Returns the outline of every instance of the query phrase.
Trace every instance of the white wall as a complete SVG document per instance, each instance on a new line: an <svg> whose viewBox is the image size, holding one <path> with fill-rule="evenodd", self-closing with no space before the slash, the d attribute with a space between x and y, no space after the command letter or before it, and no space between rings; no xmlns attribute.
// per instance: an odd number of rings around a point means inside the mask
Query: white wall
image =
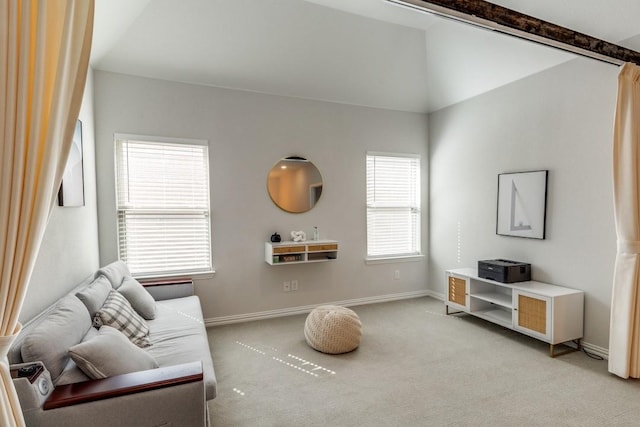
<svg viewBox="0 0 640 427"><path fill-rule="evenodd" d="M366 243L365 191L365 154L367 150L418 153L423 157L424 205L426 213L427 183L427 116L419 114L390 111L155 80L104 72L95 72L97 174L101 265L117 259L117 237L115 207L113 135L117 132L169 137L183 137L209 140L210 162L213 253L215 277L196 280L196 292L201 298L206 319L335 301L426 290L426 261L373 265L365 265ZM267 192L266 179L271 166L281 158L290 155L301 155L311 160L321 172L324 182L321 198L315 208L305 214L290 214L280 210L272 203ZM338 261L305 265L269 266L264 262L264 243L274 231L288 237L291 230L305 230L310 237L314 226L318 226L322 238L339 240L341 246ZM299 291L286 293L282 292L283 280L299 280ZM423 241L426 248L426 214L423 223ZM400 270L400 280L394 280L394 270Z"/></svg>
<svg viewBox="0 0 640 427"><path fill-rule="evenodd" d="M611 286L616 249L612 199L612 134L617 85L617 67L585 59L578 59L437 112L430 114L430 248L429 287L439 293L444 293L444 269L476 266L478 260L499 257L532 263L532 279L585 290L585 341L607 349ZM495 235L497 180L498 173L549 169L546 240L536 240ZM458 238L460 242L460 258L458 262Z"/></svg>
<svg viewBox="0 0 640 427"><path fill-rule="evenodd" d="M23 322L33 317L41 310L54 302L97 269L99 265L95 166L94 118L93 112L93 72L89 71L79 118L82 122L85 207L64 207L54 206L37 259L19 321Z"/></svg>

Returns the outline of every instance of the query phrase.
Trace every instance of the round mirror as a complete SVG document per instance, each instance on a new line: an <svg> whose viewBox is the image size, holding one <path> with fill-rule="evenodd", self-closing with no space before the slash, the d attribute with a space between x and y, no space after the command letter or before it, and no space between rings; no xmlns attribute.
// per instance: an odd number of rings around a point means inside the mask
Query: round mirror
<svg viewBox="0 0 640 427"><path fill-rule="evenodd" d="M269 195L273 202L282 210L292 213L301 213L306 212L313 208L321 196L323 184L321 174L314 164L305 158L297 156L291 156L282 159L273 166L268 174L267 185Z"/></svg>

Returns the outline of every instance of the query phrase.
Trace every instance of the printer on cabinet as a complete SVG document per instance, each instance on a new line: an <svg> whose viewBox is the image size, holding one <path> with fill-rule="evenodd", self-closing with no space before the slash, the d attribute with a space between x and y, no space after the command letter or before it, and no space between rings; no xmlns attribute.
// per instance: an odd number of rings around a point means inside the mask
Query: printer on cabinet
<svg viewBox="0 0 640 427"><path fill-rule="evenodd" d="M493 280L504 283L511 283L527 281L531 281L531 264L503 259L495 259L493 260L486 260L478 261L478 276L481 278Z"/></svg>

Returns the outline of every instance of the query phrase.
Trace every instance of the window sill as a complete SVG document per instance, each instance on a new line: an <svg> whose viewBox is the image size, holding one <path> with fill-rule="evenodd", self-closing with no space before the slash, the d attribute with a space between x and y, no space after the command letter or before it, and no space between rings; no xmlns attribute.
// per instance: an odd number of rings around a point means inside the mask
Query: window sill
<svg viewBox="0 0 640 427"><path fill-rule="evenodd" d="M399 256L377 257L369 257L365 258L365 263L368 264L399 263L397 262L417 262L422 260L426 257L423 253L418 255L407 255Z"/></svg>
<svg viewBox="0 0 640 427"><path fill-rule="evenodd" d="M160 279L183 278L187 277L194 280L205 279L212 279L216 273L215 269L210 271L189 273L161 274L153 275L136 275L133 277L139 280Z"/></svg>

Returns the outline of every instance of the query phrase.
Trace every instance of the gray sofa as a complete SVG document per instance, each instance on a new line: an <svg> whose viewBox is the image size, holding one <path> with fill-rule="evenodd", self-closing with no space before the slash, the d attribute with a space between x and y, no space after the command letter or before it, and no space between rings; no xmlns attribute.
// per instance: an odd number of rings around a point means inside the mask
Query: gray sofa
<svg viewBox="0 0 640 427"><path fill-rule="evenodd" d="M9 361L27 426L201 426L208 425L207 401L216 397L216 379L199 300L193 293L193 285L190 281L159 283L142 288L130 275L126 265L119 261L102 268L53 305L25 324L9 353ZM142 346L127 340L128 329L112 332L121 327L120 323L103 324L99 329L94 327L111 299L122 300L124 295L130 303L124 311L134 309L152 318L143 321L142 329L148 327L147 342ZM129 292L134 281L135 293Z"/></svg>

